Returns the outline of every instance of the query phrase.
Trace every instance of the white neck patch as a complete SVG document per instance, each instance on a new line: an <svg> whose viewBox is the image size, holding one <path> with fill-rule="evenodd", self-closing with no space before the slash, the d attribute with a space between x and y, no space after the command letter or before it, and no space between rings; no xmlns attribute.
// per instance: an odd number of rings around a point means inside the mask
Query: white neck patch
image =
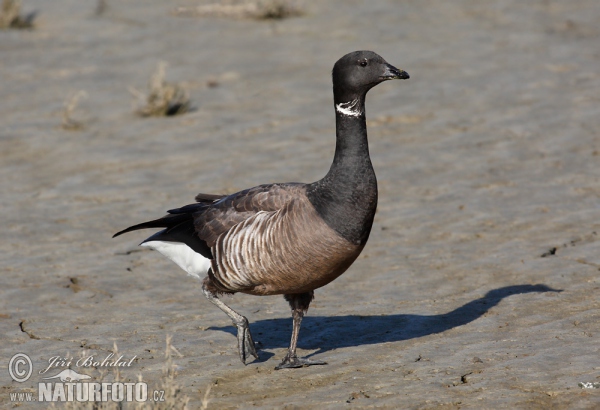
<svg viewBox="0 0 600 410"><path fill-rule="evenodd" d="M358 117L362 115L362 111L360 109L359 99L355 99L351 101L346 103L336 104L336 111L344 115Z"/></svg>

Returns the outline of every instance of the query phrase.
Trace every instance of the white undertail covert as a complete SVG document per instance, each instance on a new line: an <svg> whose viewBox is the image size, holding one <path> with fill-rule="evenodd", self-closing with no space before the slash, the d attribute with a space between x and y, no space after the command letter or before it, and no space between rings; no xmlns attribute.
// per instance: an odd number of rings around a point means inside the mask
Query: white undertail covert
<svg viewBox="0 0 600 410"><path fill-rule="evenodd" d="M212 264L209 259L196 252L184 243L163 241L149 241L141 244L141 246L145 246L154 249L175 263L190 275L199 279L203 278L207 273Z"/></svg>

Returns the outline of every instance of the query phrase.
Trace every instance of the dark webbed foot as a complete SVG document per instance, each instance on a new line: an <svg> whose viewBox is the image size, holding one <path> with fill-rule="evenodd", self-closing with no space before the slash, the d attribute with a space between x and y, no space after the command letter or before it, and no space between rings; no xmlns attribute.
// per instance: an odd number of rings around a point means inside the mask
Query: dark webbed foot
<svg viewBox="0 0 600 410"><path fill-rule="evenodd" d="M296 350L299 332L302 319L309 306L314 296L314 291L298 294L288 294L284 295L285 299L289 302L292 309L293 325L291 340L287 355L279 365L274 369L277 370L287 368L297 368L315 365L325 365L328 363L321 361L315 361L304 358L298 358L296 354Z"/></svg>
<svg viewBox="0 0 600 410"><path fill-rule="evenodd" d="M327 363L323 361L314 360L310 360L305 358L299 358L295 355L292 356L288 353L281 363L274 370L278 370L286 368L297 368L310 366L315 365L326 365Z"/></svg>
<svg viewBox="0 0 600 410"><path fill-rule="evenodd" d="M251 335L247 320L245 319L239 324L236 323L237 329L238 346L239 350L240 358L243 364L246 364L246 359L247 361L249 355L251 355L256 359L258 359L258 355L256 351L255 345Z"/></svg>

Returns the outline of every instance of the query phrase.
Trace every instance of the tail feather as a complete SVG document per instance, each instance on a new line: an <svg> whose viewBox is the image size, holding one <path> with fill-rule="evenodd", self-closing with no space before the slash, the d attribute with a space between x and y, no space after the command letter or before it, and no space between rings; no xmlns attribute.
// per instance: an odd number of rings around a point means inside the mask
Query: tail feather
<svg viewBox="0 0 600 410"><path fill-rule="evenodd" d="M132 231L151 228L165 228L146 239L142 243L157 241L177 242L184 243L196 252L209 259L212 259L212 253L206 242L200 238L196 232L194 225L194 213L198 212L206 208L206 204L196 203L178 209L168 210L169 214L161 218L154 220L141 223L127 228L113 235L113 238Z"/></svg>
<svg viewBox="0 0 600 410"><path fill-rule="evenodd" d="M212 259L212 254L210 249L206 242L198 236L194 224L194 215L205 210L212 204L226 196L224 195L204 194L200 193L195 198L197 203L184 206L179 208L168 210L168 215L161 218L131 226L113 235L113 238L132 231L144 229L159 228L165 228L146 239L142 243L157 241L175 242L184 243L196 252L209 259Z"/></svg>
<svg viewBox="0 0 600 410"><path fill-rule="evenodd" d="M195 231L193 220L190 214L188 219L183 221L173 226L171 226L156 233L142 242L142 244L155 241L184 243L194 251L209 259L212 259L212 253L206 242L201 239L200 238Z"/></svg>
<svg viewBox="0 0 600 410"><path fill-rule="evenodd" d="M196 201L200 203L212 203L217 201L226 196L227 195L213 194L209 194L199 193L195 198Z"/></svg>
<svg viewBox="0 0 600 410"><path fill-rule="evenodd" d="M113 238L121 235L125 233L133 231L142 229L155 228L168 228L176 226L190 218L190 214L170 214L158 219L141 223L127 228L114 234Z"/></svg>

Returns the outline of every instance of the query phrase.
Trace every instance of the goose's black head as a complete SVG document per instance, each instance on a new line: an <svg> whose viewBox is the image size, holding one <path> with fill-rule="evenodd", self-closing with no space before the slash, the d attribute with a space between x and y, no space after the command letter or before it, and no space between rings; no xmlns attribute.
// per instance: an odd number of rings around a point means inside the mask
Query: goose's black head
<svg viewBox="0 0 600 410"><path fill-rule="evenodd" d="M356 51L345 55L335 63L332 73L334 93L336 103L348 102L365 95L367 91L376 85L386 80L399 79L409 79L408 73L389 64L379 55L371 51Z"/></svg>

